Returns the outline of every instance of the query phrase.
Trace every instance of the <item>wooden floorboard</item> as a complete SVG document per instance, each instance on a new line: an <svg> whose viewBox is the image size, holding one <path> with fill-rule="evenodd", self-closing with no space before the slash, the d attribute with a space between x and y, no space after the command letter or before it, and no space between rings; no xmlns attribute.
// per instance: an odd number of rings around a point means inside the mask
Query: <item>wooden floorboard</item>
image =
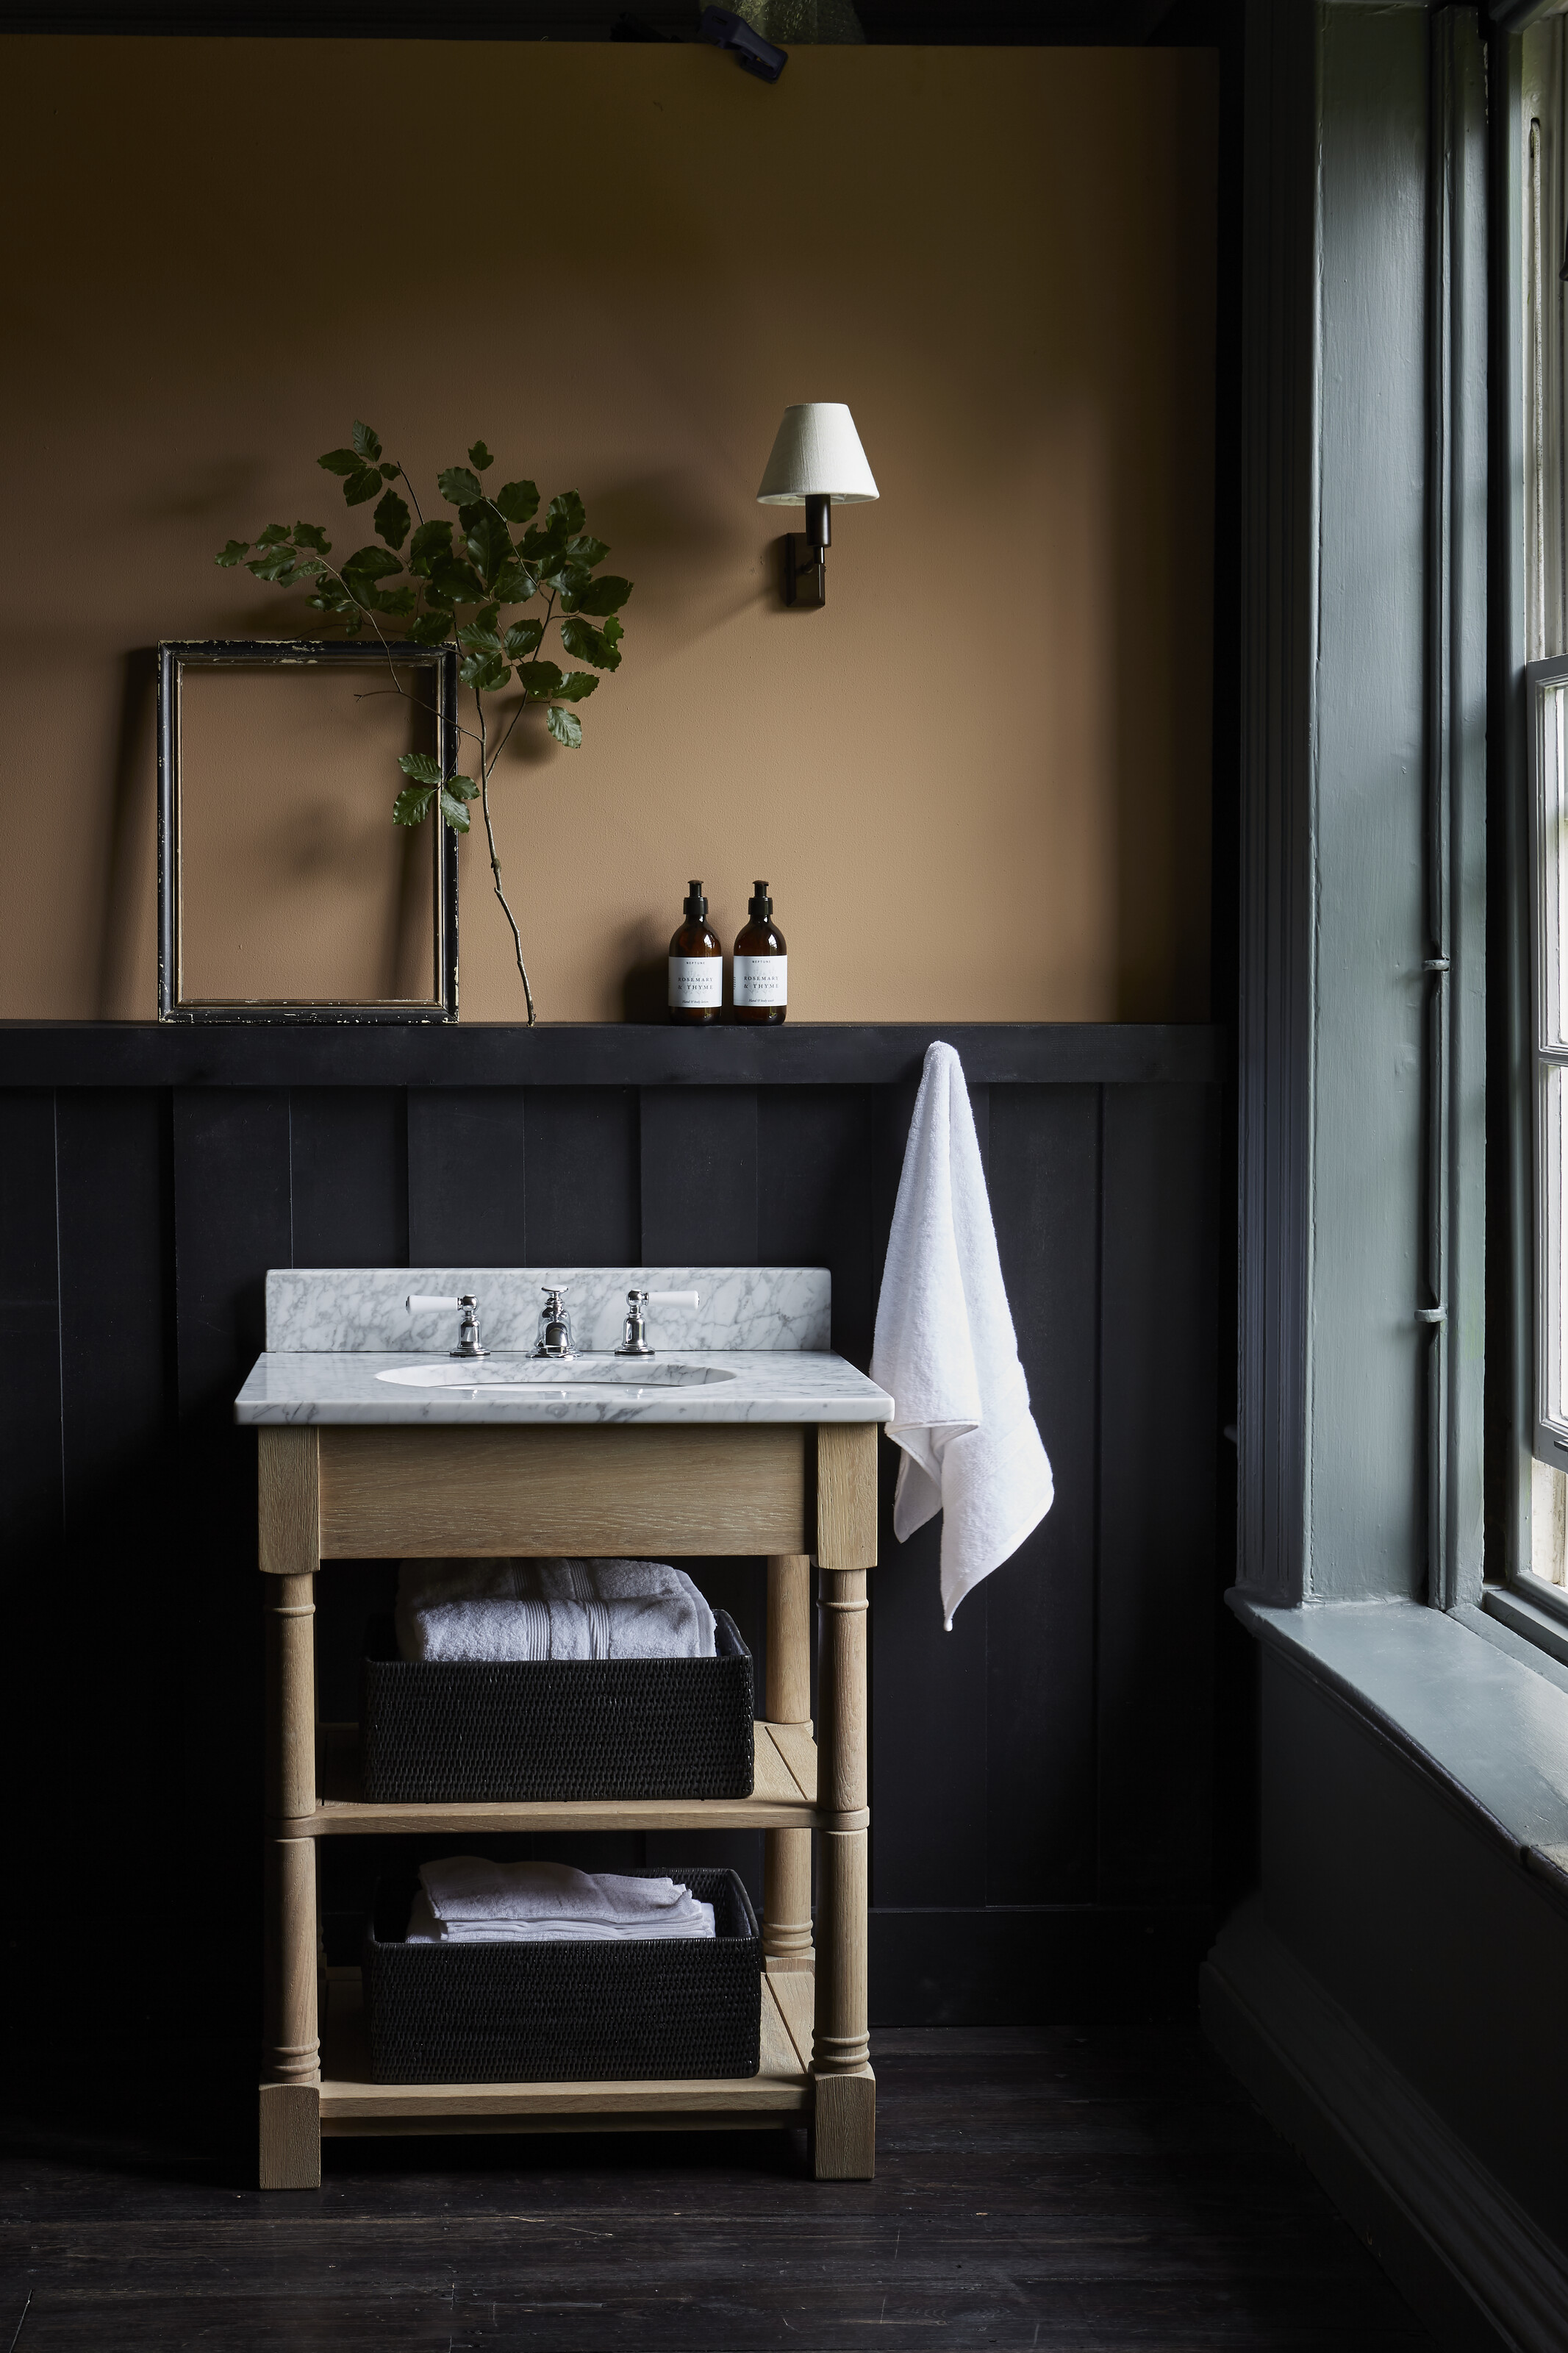
<svg viewBox="0 0 1568 2353"><path fill-rule="evenodd" d="M449 2353L741 2353L775 2346L804 2353L986 2347L1018 2353L1430 2353L1430 2340L1300 2165L1186 2028L1139 2030L900 2031L873 2036L879 2086L879 2178L864 2185L812 2182L802 2132L329 2142L321 2191L263 2195L247 2186L244 2065L164 2064L139 2084L57 2062L39 2078L10 2137L0 2211L0 2348L26 2308L14 2353L100 2347L132 2353L197 2345L233 2353L394 2353L429 2347Z"/></svg>

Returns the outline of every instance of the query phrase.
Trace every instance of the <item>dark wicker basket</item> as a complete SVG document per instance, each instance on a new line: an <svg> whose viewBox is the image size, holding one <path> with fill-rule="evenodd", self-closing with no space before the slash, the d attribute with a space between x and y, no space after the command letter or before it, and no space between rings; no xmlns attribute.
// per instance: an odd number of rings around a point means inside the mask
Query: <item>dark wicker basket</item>
<svg viewBox="0 0 1568 2353"><path fill-rule="evenodd" d="M743 1883L730 1869L687 1869L625 1875L672 1876L715 1907L715 1938L442 1945L406 1943L405 1931L418 1882L410 1874L379 1880L363 1943L363 1978L374 2081L380 2083L468 2083L752 2076L759 2070L762 1950L758 1925Z"/></svg>
<svg viewBox="0 0 1568 2353"><path fill-rule="evenodd" d="M364 1800L374 1804L415 1804L747 1797L752 1793L754 1683L752 1657L728 1614L716 1612L715 1658L487 1663L407 1662L399 1658L391 1620L372 1621L361 1683L361 1767Z"/></svg>

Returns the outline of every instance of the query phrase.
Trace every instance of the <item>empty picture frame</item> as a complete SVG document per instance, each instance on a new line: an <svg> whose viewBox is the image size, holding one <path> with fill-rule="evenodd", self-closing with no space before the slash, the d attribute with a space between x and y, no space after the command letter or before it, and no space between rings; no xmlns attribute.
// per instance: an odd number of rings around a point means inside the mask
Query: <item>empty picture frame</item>
<svg viewBox="0 0 1568 2353"><path fill-rule="evenodd" d="M458 765L457 649L289 640L167 641L159 646L158 762L159 1018L167 1021L366 1022L455 1020L458 1013L458 842L436 811L416 828L393 823L401 753L427 753L450 775Z"/></svg>

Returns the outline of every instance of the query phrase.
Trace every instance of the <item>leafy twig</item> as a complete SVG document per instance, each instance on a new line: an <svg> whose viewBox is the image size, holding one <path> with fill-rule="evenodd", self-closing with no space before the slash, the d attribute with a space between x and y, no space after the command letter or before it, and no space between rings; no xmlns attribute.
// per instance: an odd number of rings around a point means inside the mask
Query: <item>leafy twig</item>
<svg viewBox="0 0 1568 2353"><path fill-rule="evenodd" d="M390 685L355 697L394 691L427 714L432 707L405 685L378 612L407 618L407 644L431 649L456 638L467 652L460 676L475 695L478 732L451 718L455 730L479 746L479 784L424 754L404 754L398 762L408 782L394 802L395 821L412 826L433 815L460 834L470 830L468 803L480 800L495 893L510 928L531 1027L537 1018L517 922L503 887L489 793L499 763L525 709L543 702L549 732L567 749L580 746L583 727L574 709L620 664L623 630L616 617L633 585L617 575L593 576L609 550L588 533L582 500L573 491L552 499L544 521L514 543L510 525L532 523L541 504L534 483L519 479L489 494L479 479L495 461L482 439L468 448L468 465L443 470L437 487L457 512L462 540L454 545L451 523L426 523L415 487L401 463L386 460L374 430L356 420L349 447L328 452L318 463L340 478L350 508L378 500L372 522L384 545L363 548L339 567L327 561L331 548L320 526L269 524L255 543L232 539L216 560L285 586L316 580L311 604L354 636L368 620L387 662ZM516 667L521 697L493 744L485 699L504 690ZM502 606L527 606L542 588L548 593L543 618L500 629ZM559 621L563 659L593 666L566 671L541 656L552 621ZM406 559L401 553L410 529L409 508L390 486L400 480L407 490L419 525ZM390 591L384 584L407 564L408 577Z"/></svg>

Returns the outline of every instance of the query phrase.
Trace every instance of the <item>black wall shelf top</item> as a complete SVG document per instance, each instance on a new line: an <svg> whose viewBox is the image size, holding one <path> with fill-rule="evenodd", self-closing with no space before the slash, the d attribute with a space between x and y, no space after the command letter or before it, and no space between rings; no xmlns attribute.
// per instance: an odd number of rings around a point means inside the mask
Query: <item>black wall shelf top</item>
<svg viewBox="0 0 1568 2353"><path fill-rule="evenodd" d="M910 1025L814 1024L686 1030L655 1025L382 1025L188 1027L151 1023L0 1022L0 1087L594 1086L898 1084L918 1077L928 1043L942 1038L955 1046L973 1083L1216 1083L1224 1072L1226 1035L1215 1026L1123 1024Z"/></svg>

